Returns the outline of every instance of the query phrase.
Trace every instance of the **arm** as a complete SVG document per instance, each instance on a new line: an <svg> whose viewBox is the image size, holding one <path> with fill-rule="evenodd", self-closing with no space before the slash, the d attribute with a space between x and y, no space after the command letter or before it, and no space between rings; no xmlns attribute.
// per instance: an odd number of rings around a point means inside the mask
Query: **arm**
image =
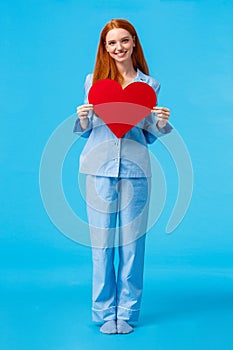
<svg viewBox="0 0 233 350"><path fill-rule="evenodd" d="M146 138L147 143L151 144L152 143L159 137L171 132L172 128L170 124L168 122L170 115L170 111L168 108L164 107L155 106L151 111L151 113L145 120L144 130L144 134ZM152 84L152 88L153 88L157 96L160 90L160 84L155 80L153 80Z"/></svg>
<svg viewBox="0 0 233 350"><path fill-rule="evenodd" d="M92 130L92 125L93 109L93 105L88 103L88 92L91 86L92 80L92 74L89 74L86 78L84 86L85 93L84 104L77 107L77 112L78 118L75 123L75 125L73 131L74 133L81 134L82 137L88 138Z"/></svg>

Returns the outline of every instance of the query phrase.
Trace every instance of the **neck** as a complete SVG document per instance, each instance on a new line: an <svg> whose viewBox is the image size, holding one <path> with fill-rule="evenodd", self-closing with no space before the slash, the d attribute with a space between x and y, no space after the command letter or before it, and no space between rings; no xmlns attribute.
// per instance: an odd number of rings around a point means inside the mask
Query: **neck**
<svg viewBox="0 0 233 350"><path fill-rule="evenodd" d="M117 62L116 63L119 73L123 76L124 79L135 77L135 73L136 73L132 63L132 61L128 62L121 63Z"/></svg>

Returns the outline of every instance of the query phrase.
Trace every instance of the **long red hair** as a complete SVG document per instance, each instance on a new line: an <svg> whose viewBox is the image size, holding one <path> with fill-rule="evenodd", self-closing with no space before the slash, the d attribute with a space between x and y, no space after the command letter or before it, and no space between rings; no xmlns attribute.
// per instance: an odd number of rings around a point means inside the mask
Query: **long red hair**
<svg viewBox="0 0 233 350"><path fill-rule="evenodd" d="M126 20L122 19L113 19L105 25L100 35L100 39L97 52L93 78L93 83L101 79L106 79L106 78L118 81L119 83L123 83L123 78L118 70L114 60L107 52L105 46L106 36L109 31L116 28L121 28L127 30L131 35L134 38L135 46L131 57L132 59L133 66L135 70L139 69L145 74L149 75L149 71L139 39L136 31L132 24Z"/></svg>

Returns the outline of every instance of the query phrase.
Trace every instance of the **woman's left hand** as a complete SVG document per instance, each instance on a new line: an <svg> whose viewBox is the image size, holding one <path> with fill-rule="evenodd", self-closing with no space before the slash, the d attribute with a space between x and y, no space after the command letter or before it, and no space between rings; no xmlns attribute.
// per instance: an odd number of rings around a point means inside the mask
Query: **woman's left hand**
<svg viewBox="0 0 233 350"><path fill-rule="evenodd" d="M169 119L170 115L170 109L165 107L155 106L157 107L153 107L153 110L151 112L156 114L157 124L157 126L159 130L166 126L167 123Z"/></svg>

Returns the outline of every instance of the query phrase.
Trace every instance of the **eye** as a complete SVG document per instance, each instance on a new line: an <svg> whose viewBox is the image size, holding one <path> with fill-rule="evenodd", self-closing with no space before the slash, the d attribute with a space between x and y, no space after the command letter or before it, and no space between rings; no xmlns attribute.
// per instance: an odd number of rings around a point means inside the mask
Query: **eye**
<svg viewBox="0 0 233 350"><path fill-rule="evenodd" d="M129 42L129 40L130 39L126 38L121 41L125 43Z"/></svg>
<svg viewBox="0 0 233 350"><path fill-rule="evenodd" d="M110 45L114 45L116 43L113 41L111 41L107 44Z"/></svg>

